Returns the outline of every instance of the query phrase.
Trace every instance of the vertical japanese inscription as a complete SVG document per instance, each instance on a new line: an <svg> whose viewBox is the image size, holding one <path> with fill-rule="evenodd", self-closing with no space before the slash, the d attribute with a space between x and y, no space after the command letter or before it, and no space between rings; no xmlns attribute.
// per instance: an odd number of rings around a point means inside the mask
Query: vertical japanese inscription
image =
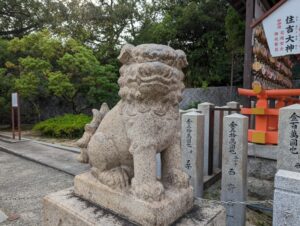
<svg viewBox="0 0 300 226"><path fill-rule="evenodd" d="M187 147L186 151L188 152L186 156L191 156L188 154L192 154L193 150L192 149L192 126L193 120L191 118L187 118L186 121L186 147ZM184 166L187 170L191 170L192 169L191 160L188 158L185 163ZM190 174L189 177L191 178Z"/></svg>
<svg viewBox="0 0 300 226"><path fill-rule="evenodd" d="M229 150L230 155L231 153L230 160L230 165L231 165L228 172L228 175L233 176L236 174L236 169L238 157L236 151L236 136L237 138L236 130L237 124L233 121L228 125L229 127L229 134L228 132L229 140L228 138L229 144L228 142ZM235 188L235 185L231 183L229 183L225 186L227 187L229 192L233 193Z"/></svg>
<svg viewBox="0 0 300 226"><path fill-rule="evenodd" d="M290 105L286 107L281 108L279 111L279 115L278 148L277 169L289 170L290 171L300 172L300 139L300 104L293 104L295 105Z"/></svg>
<svg viewBox="0 0 300 226"><path fill-rule="evenodd" d="M291 116L289 118L290 131L289 138L290 138L289 143L289 150L293 155L297 155L297 157L298 161L295 163L294 167L298 169L300 169L300 158L298 148L298 144L299 144L298 140L299 136L298 132L299 120L300 116L293 112Z"/></svg>
<svg viewBox="0 0 300 226"><path fill-rule="evenodd" d="M297 31L295 25L296 27L296 20L295 16L291 15L290 15L286 17L285 22L285 28L286 34L285 41L286 45L285 47L286 53L291 53L295 50L297 50L298 46L296 42L297 42L297 38L296 31Z"/></svg>

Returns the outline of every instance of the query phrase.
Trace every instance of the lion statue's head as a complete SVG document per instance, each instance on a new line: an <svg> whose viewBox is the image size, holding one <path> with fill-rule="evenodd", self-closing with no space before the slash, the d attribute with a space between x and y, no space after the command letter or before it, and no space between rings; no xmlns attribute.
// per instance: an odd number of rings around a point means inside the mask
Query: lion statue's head
<svg viewBox="0 0 300 226"><path fill-rule="evenodd" d="M185 53L180 50L175 50L168 46L153 44L146 44L135 46L127 44L122 49L119 57L118 58L123 65L120 69L120 77L118 81L120 88L119 94L123 101L127 102L127 104L140 106L140 112L144 112L150 109L150 105L161 109L163 105L162 113L172 106L178 106L178 104L181 100L182 92L184 88L183 80L184 76L182 69L188 65Z"/></svg>

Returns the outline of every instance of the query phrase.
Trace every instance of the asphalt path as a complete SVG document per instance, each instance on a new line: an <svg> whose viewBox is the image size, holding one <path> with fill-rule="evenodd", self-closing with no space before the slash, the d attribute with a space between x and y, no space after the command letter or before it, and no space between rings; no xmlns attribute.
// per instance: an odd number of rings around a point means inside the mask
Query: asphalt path
<svg viewBox="0 0 300 226"><path fill-rule="evenodd" d="M65 173L61 171L23 158L15 155L4 152L0 150L0 211L7 215L8 219L0 224L0 225L21 226L38 226L42 225L42 199L45 195L73 186L73 176L68 173Z"/></svg>

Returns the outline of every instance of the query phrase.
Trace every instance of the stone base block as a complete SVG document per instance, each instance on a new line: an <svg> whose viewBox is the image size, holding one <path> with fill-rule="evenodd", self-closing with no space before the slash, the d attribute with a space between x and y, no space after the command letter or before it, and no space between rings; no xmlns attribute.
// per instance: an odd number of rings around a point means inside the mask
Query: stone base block
<svg viewBox="0 0 300 226"><path fill-rule="evenodd" d="M299 226L300 218L300 172L295 172L284 170L280 170L276 173L275 180L275 186L273 210L273 226L281 226L285 225L292 226Z"/></svg>
<svg viewBox="0 0 300 226"><path fill-rule="evenodd" d="M149 202L139 199L134 196L127 190L118 191L102 184L92 176L90 172L87 172L75 177L74 182L74 190L76 195L84 199L101 206L114 212L133 222L143 225L169 225L186 213L193 207L193 192L192 187L185 189L165 189L165 196L163 200L158 202Z"/></svg>
<svg viewBox="0 0 300 226"><path fill-rule="evenodd" d="M136 224L125 219L99 206L85 200L75 195L73 187L46 196L43 201L43 226L116 226L135 226ZM225 210L223 206L207 203L201 203L196 198L193 209L184 215L175 222L172 226L225 226ZM128 206L132 205L128 202Z"/></svg>

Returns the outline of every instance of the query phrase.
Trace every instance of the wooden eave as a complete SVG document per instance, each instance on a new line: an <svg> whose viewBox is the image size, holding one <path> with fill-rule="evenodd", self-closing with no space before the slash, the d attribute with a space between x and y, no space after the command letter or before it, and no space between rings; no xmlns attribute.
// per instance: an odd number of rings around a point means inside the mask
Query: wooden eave
<svg viewBox="0 0 300 226"><path fill-rule="evenodd" d="M245 18L246 12L246 0L227 0L234 9L236 9L239 14L244 18ZM280 0L261 0L262 3L266 9L267 10L268 10L276 4Z"/></svg>

